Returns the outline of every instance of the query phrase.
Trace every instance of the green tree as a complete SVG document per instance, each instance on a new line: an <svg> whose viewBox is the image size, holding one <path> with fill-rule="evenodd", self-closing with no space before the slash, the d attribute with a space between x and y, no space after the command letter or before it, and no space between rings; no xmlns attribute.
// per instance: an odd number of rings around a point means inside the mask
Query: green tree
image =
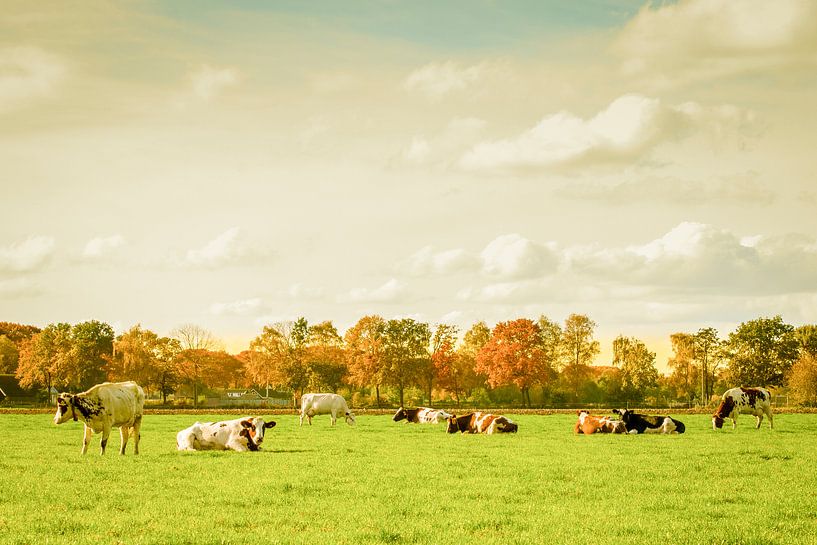
<svg viewBox="0 0 817 545"><path fill-rule="evenodd" d="M416 380L422 367L427 364L429 357L428 348L431 336L428 324L419 322L409 318L389 320L386 324L383 337L385 372L385 381L398 389L401 407L404 403L404 389Z"/></svg>
<svg viewBox="0 0 817 545"><path fill-rule="evenodd" d="M700 370L701 386L701 400L704 405L708 404L713 394L715 373L719 364L723 357L724 343L719 337L716 329L710 327L701 329L693 336L694 348L694 358L698 365Z"/></svg>
<svg viewBox="0 0 817 545"><path fill-rule="evenodd" d="M809 324L798 327L795 331L795 335L798 341L801 354L806 353L817 356L817 325Z"/></svg>
<svg viewBox="0 0 817 545"><path fill-rule="evenodd" d="M562 339L561 343L563 364L562 373L565 380L571 388L575 399L578 400L581 387L590 377L590 366L600 350L599 342L593 339L594 330L597 324L586 315L572 314L566 319L562 333Z"/></svg>
<svg viewBox="0 0 817 545"><path fill-rule="evenodd" d="M650 351L643 342L636 338L620 336L613 341L613 351L614 355L613 364L621 370L622 392L628 400L641 401L647 389L658 385L658 373L655 363L655 353Z"/></svg>
<svg viewBox="0 0 817 545"><path fill-rule="evenodd" d="M781 386L787 373L798 357L800 344L792 326L783 322L779 315L772 318L762 318L742 323L734 332L730 333L728 341L729 369L731 378L739 384L752 385Z"/></svg>

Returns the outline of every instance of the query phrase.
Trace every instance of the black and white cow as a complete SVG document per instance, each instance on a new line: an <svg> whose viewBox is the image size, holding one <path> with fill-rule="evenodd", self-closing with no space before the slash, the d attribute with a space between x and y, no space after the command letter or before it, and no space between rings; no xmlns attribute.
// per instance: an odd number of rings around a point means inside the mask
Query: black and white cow
<svg viewBox="0 0 817 545"><path fill-rule="evenodd" d="M246 417L227 421L202 423L198 422L177 433L177 449L181 451L206 450L232 450L241 452L248 451L258 451L264 440L266 430L275 426L275 421L266 422L260 417Z"/></svg>
<svg viewBox="0 0 817 545"><path fill-rule="evenodd" d="M475 412L458 417L454 416L448 417L447 433L455 433L457 432L474 434L481 433L485 434L504 433L516 433L518 430L518 425L506 417L489 413Z"/></svg>
<svg viewBox="0 0 817 545"><path fill-rule="evenodd" d="M423 407L419 407L415 409L407 409L400 407L393 417L393 421L397 422L403 420L412 423L420 423L437 424L447 421L452 415L443 410Z"/></svg>
<svg viewBox="0 0 817 545"><path fill-rule="evenodd" d="M685 432L685 424L668 416L657 416L634 413L628 410L614 409L613 413L620 415L628 433L632 434L655 433L660 433L664 434L677 433L681 434Z"/></svg>
<svg viewBox="0 0 817 545"><path fill-rule="evenodd" d="M723 394L721 402L712 417L713 425L713 430L722 428L725 419L730 418L733 423L733 429L735 429L738 414L749 414L756 416L756 429L760 428L764 415L768 417L770 428L773 428L773 418L771 410L771 394L766 388L751 388L737 387L728 390Z"/></svg>
<svg viewBox="0 0 817 545"><path fill-rule="evenodd" d="M140 429L144 407L144 390L132 380L127 382L113 383L108 382L93 386L88 390L78 394L62 393L57 396L57 411L54 418L54 424L58 425L72 419L76 421L82 420L84 424L84 435L81 453L85 454L94 432L102 433L101 444L101 454L104 454L112 427L119 427L121 439L120 454L124 454L129 435L134 438L134 454L139 454Z"/></svg>

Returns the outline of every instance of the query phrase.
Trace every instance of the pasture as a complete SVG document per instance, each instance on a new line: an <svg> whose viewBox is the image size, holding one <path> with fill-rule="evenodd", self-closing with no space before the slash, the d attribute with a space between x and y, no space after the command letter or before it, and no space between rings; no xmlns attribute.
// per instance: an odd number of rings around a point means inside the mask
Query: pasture
<svg viewBox="0 0 817 545"><path fill-rule="evenodd" d="M331 429L327 416L316 417L312 427L298 428L296 416L275 416L278 426L269 431L261 453L214 452L177 453L174 433L197 420L221 418L184 415L145 416L140 456L118 456L119 435L113 432L105 457L98 456L98 434L84 458L79 453L83 427L75 422L53 427L50 415L0 415L0 544L239 544L248 543L379 544L385 543L502 545L539 543L600 544L817 544L817 415L776 415L776 430L753 429L753 418L742 416L738 429L713 432L708 415L681 415L688 433L674 436L573 436L574 415L518 416L519 434L490 436L445 434L443 426L396 424L387 416L360 416L354 429L342 423Z"/></svg>

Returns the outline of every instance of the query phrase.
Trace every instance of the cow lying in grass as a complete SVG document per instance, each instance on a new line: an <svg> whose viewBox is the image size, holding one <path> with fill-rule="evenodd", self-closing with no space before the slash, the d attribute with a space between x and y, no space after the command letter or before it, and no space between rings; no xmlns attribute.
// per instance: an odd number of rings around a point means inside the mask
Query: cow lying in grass
<svg viewBox="0 0 817 545"><path fill-rule="evenodd" d="M657 416L634 413L628 410L615 409L613 412L621 416L628 433L632 434L653 433L660 433L664 434L677 433L681 434L685 432L685 427L683 423L668 416Z"/></svg>
<svg viewBox="0 0 817 545"><path fill-rule="evenodd" d="M396 422L404 420L408 423L418 423L437 424L447 421L452 415L443 410L421 407L413 409L407 409L400 407L392 418Z"/></svg>
<svg viewBox="0 0 817 545"><path fill-rule="evenodd" d="M482 433L486 434L503 433L516 433L518 429L518 425L506 417L487 413L475 412L460 417L452 416L448 418L447 429L447 433L455 433L458 431L462 433Z"/></svg>
<svg viewBox="0 0 817 545"><path fill-rule="evenodd" d="M762 388L748 388L738 387L727 390L723 395L721 402L712 417L713 425L713 430L722 428L725 419L730 418L733 423L733 429L735 429L738 414L749 414L756 416L756 429L760 428L764 415L768 416L770 428L773 428L773 418L771 410L771 396L769 390Z"/></svg>
<svg viewBox="0 0 817 545"><path fill-rule="evenodd" d="M228 421L216 422L197 423L177 433L177 447L179 451L211 450L257 451L264 440L265 430L276 426L276 421L265 422L263 418L257 417L247 417Z"/></svg>
<svg viewBox="0 0 817 545"><path fill-rule="evenodd" d="M584 410L577 411L578 419L574 427L574 433L579 434L608 433L619 434L628 433L623 421L615 420L606 416L591 416L588 411Z"/></svg>

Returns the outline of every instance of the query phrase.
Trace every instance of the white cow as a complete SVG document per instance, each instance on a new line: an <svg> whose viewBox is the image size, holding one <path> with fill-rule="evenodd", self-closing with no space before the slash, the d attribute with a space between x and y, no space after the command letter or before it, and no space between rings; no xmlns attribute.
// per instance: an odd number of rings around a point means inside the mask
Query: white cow
<svg viewBox="0 0 817 545"><path fill-rule="evenodd" d="M300 424L302 426L304 417L307 417L309 425L314 415L329 414L330 416L331 426L335 425L338 415L344 415L347 424L351 425L355 425L355 418L353 414L349 409L345 400L342 396L331 393L308 393L303 395L301 399Z"/></svg>
<svg viewBox="0 0 817 545"><path fill-rule="evenodd" d="M263 418L257 417L246 417L233 420L218 422L198 422L177 433L177 449L181 451L206 450L233 450L241 452L259 450L261 444L264 440L265 430L276 426L276 421L265 422Z"/></svg>
<svg viewBox="0 0 817 545"><path fill-rule="evenodd" d="M119 427L121 439L120 454L124 454L129 435L134 436L134 455L139 453L140 430L145 398L143 389L133 381L117 383L106 382L95 386L84 392L78 394L62 393L57 396L57 411L54 418L54 424L59 425L71 419L77 421L81 419L84 423L84 432L82 454L87 452L88 445L94 432L102 433L101 444L101 454L104 454L112 427Z"/></svg>

